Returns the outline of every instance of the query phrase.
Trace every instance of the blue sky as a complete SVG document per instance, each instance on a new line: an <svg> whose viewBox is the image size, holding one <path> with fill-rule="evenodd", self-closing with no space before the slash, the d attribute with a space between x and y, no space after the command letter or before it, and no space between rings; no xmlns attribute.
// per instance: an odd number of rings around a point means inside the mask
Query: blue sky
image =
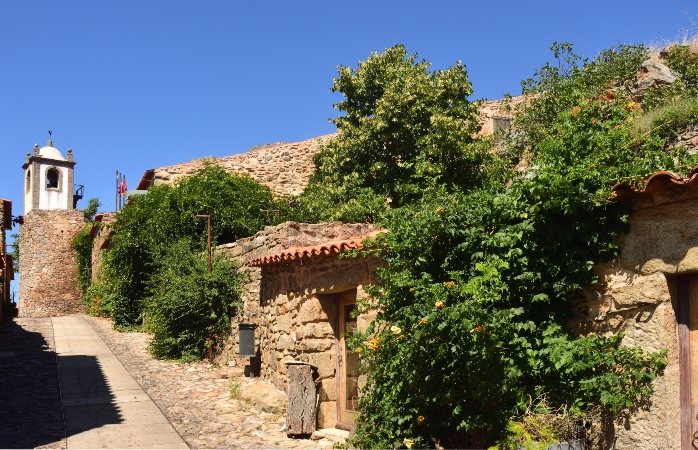
<svg viewBox="0 0 698 450"><path fill-rule="evenodd" d="M477 98L498 99L506 93L520 94L520 82L551 58L548 48L553 41L571 41L579 54L590 57L616 43L650 43L698 32L692 22L698 22L698 3L694 0L666 0L662 3L637 1L531 2L501 0L496 2L445 1L274 1L236 2L231 0L67 1L1 0L0 11L0 197L12 199L17 213L22 210L22 166L25 154L37 143L44 146L52 129L54 145L63 152L72 147L77 162L74 181L85 186L86 198L99 197L106 212L114 208L114 171L124 172L132 189L145 170L210 155L223 156L247 151L251 146L280 141L298 141L335 131L327 119L336 115L331 105L340 99L329 91L338 65L354 66L371 53L401 43L437 68L446 68L458 60L465 62Z"/></svg>

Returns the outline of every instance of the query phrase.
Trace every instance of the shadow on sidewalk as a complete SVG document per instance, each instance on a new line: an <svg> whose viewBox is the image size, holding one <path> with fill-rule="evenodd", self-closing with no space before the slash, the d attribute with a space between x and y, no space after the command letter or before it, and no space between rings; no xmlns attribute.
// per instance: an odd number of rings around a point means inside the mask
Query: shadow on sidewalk
<svg viewBox="0 0 698 450"><path fill-rule="evenodd" d="M75 408L80 422L69 427L71 434L108 424L118 423L122 421L109 387L105 381L101 367L94 356L60 356L58 360L49 343L54 339L51 318L15 318L0 326L0 448L29 448L43 446L54 448L65 448L65 429L63 406ZM61 370L65 405L62 405L57 369L60 364Z"/></svg>

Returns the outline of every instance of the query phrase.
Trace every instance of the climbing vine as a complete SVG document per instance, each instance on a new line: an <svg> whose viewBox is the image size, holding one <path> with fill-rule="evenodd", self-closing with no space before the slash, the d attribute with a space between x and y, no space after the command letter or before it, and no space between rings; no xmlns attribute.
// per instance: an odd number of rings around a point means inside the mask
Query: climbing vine
<svg viewBox="0 0 698 450"><path fill-rule="evenodd" d="M629 206L612 200L611 186L620 181L640 187L647 176L659 170L684 171L697 162L682 147L666 150L676 125L698 120L694 106L666 109L652 115L646 131L638 133L637 122L650 113L639 104L633 86L638 66L649 56L643 46L622 46L603 52L590 62L577 57L569 44L555 44L552 48L558 63L546 65L523 84L527 101L517 110L513 128L497 151L520 165L509 172L504 183L493 180L468 191L437 183L426 188L421 199L385 212L379 221L391 232L379 237L370 248L385 260L378 274L381 283L362 307L379 311L368 331L353 338L352 348L361 354L368 380L359 407L358 428L351 444L359 448L429 447L474 448L496 445L518 447L526 442L506 439L522 427L516 418L543 397L551 408L567 411L574 420L600 408L611 417L627 416L648 405L653 381L666 365L666 351L650 352L623 344L623 333L608 337L578 336L568 329L571 299L578 297L584 288L600 281L591 269L597 263L614 259L619 252L617 237L627 230ZM676 104L676 90L652 92L659 105Z"/></svg>

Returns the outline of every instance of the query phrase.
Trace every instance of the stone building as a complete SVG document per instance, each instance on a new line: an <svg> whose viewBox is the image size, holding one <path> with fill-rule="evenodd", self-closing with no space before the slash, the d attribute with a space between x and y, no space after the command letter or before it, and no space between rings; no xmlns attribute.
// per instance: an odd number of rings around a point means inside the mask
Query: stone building
<svg viewBox="0 0 698 450"><path fill-rule="evenodd" d="M75 191L74 180L74 162L71 148L67 150L67 159L48 140L47 146L40 148L36 144L33 153L27 153L24 166L24 222L20 229L20 261L19 284L20 300L20 317L48 317L85 312L78 284L75 253L70 247L71 238L86 224L82 212L75 209L76 202L81 196L80 191Z"/></svg>
<svg viewBox="0 0 698 450"><path fill-rule="evenodd" d="M316 371L319 400L317 423L319 428L348 427L354 422L360 382L358 370L358 355L348 350L342 335L364 329L372 319L372 314L353 315L357 301L366 298L364 286L376 283L375 273L380 261L374 257L340 258L339 252L360 247L364 236L375 236L379 231L375 226L366 224L344 224L337 222L311 225L289 222L273 227L269 227L251 237L218 247L218 251L226 252L241 263L241 270L248 271L250 276L243 288L243 305L233 324L233 336L219 360L237 360L237 323L257 323L258 355L258 367L250 367L281 390L286 390L287 361L299 360L312 365ZM250 360L241 360L238 364L250 364Z"/></svg>
<svg viewBox="0 0 698 450"><path fill-rule="evenodd" d="M12 201L0 198L0 321L4 321L7 315L11 301L11 291L10 284L14 277L14 272L13 261L8 249L6 237L6 233L12 229Z"/></svg>
<svg viewBox="0 0 698 450"><path fill-rule="evenodd" d="M614 427L609 436L616 448L688 449L698 428L696 416L698 409L698 166L684 178L669 172L659 172L650 177L641 191L625 186L614 187L617 198L632 205L629 233L620 237L620 256L613 262L596 265L595 270L603 282L587 289L583 299L576 303L572 329L584 335L625 333L624 345L638 345L648 351L669 350L666 371L654 383L654 392L649 410L640 412Z"/></svg>

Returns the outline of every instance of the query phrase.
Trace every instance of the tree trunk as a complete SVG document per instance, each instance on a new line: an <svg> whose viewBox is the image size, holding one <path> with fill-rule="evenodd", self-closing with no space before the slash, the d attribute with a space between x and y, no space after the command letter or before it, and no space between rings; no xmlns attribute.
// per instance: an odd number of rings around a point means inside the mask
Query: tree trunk
<svg viewBox="0 0 698 450"><path fill-rule="evenodd" d="M310 365L289 365L287 374L288 376L288 401L286 423L288 436L306 435L316 431L317 406L316 399L316 387L312 377L312 370Z"/></svg>

